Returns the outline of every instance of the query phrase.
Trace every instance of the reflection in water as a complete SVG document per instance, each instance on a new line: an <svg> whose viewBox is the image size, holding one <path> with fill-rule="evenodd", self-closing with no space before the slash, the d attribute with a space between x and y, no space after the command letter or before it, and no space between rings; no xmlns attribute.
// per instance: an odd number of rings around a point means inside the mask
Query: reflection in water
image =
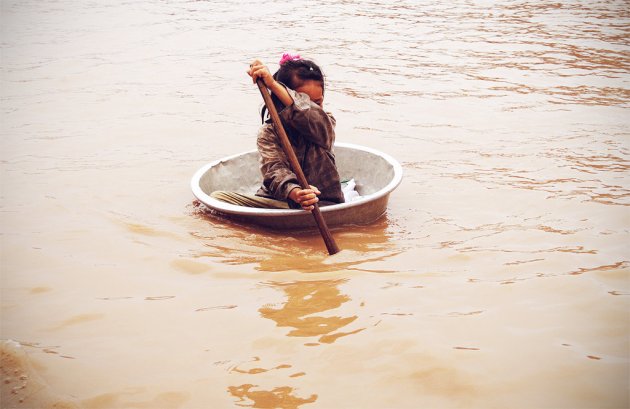
<svg viewBox="0 0 630 409"><path fill-rule="evenodd" d="M292 329L285 335L291 337L316 338L318 342L307 342L305 346L315 346L321 343L332 344L339 338L361 332L365 328L360 328L345 332L339 330L355 322L357 315L344 317L338 316L323 316L322 312L338 309L344 304L351 300L349 296L341 293L338 287L347 281L343 279L335 280L300 281L292 282L267 282L263 285L283 291L288 298L281 308L261 307L259 311L262 317L275 321L278 327L288 327ZM264 390L250 383L237 386L229 386L228 391L240 400L236 405L258 408L296 408L303 404L315 402L317 395L313 394L308 398L301 398L294 395L294 389L289 386L276 387L270 390ZM282 364L267 368L259 365L249 368L233 367L229 372L246 375L256 375L285 370L292 368L291 364ZM288 376L292 378L298 378L306 374L298 371ZM259 362L261 357L254 357L254 362ZM246 398L254 403L246 403Z"/></svg>
<svg viewBox="0 0 630 409"><path fill-rule="evenodd" d="M294 389L287 386L277 387L269 391L263 390L251 390L259 385L248 384L244 384L239 386L230 386L228 389L231 394L240 400L235 404L242 407L248 407L268 409L295 409L302 405L315 402L318 396L314 394L305 399L293 395ZM252 403L246 401L246 399L253 401Z"/></svg>
<svg viewBox="0 0 630 409"><path fill-rule="evenodd" d="M350 297L340 293L338 286L347 280L323 280L321 281L310 281L286 283L267 283L269 286L283 290L288 298L281 309L265 307L260 308L259 311L263 317L275 321L279 327L287 327L294 328L286 335L293 337L318 337L319 343L334 343L338 338L362 332L364 328L357 329L349 332L335 332L353 322L357 319L357 315L348 317L313 315L338 308L343 304L349 301ZM317 345L312 342L307 345Z"/></svg>
<svg viewBox="0 0 630 409"><path fill-rule="evenodd" d="M293 367L288 364L282 364L274 367L270 369L258 367L253 368L245 370L240 368L236 366L229 371L231 372L246 374L255 374L264 373L273 370L287 369ZM254 361L256 362L260 361L260 357L254 357Z"/></svg>
<svg viewBox="0 0 630 409"><path fill-rule="evenodd" d="M365 272L390 273L396 271L363 266L369 263L382 262L404 251L400 244L391 239L396 228L385 215L372 224L364 226L349 225L333 229L332 233L342 251L332 257L327 254L321 237L317 230L283 231L266 229L256 226L243 225L228 219L216 216L202 208L195 208L193 215L211 223L212 230L208 232L191 232L192 236L203 240L205 251L194 254L196 258L207 257L220 260L226 264L238 265L245 264L255 264L257 270L265 272L280 272L290 270L295 270L306 273L336 272L345 270Z"/></svg>
<svg viewBox="0 0 630 409"><path fill-rule="evenodd" d="M288 386L275 387L268 391L261 386L247 383L236 386L229 386L228 391L233 396L239 398L239 402L235 403L239 406L259 408L296 408L304 404L314 402L317 398L317 394L313 394L308 398L299 398L294 392L295 388ZM266 368L258 366L247 369L241 369L238 365L231 368L229 372L233 374L253 375L266 374L271 371L281 371L291 369L293 365L285 364L281 364L270 368ZM281 374L286 377L293 378L304 376L305 372L297 372L291 374L287 373ZM253 358L253 362L258 363L262 360L257 356ZM272 375L266 379L277 379L278 375L274 378ZM262 380L258 378L259 383ZM245 401L247 399L253 402Z"/></svg>
<svg viewBox="0 0 630 409"><path fill-rule="evenodd" d="M519 282L535 279L555 277L566 276L574 276L589 273L607 273L623 275L628 273L629 261L620 261L613 264L593 267L581 267L574 271L556 271L549 273L536 272L507 279L486 279L482 280L478 279L469 279L468 282L494 282L502 284L512 284ZM614 291L608 293L612 295L620 295Z"/></svg>
<svg viewBox="0 0 630 409"><path fill-rule="evenodd" d="M587 268L579 268L578 270L567 273L570 275L579 275L587 273L596 272L602 272L617 271L621 272L623 271L627 271L627 269L630 264L630 262L626 261L622 261L609 265L605 265Z"/></svg>

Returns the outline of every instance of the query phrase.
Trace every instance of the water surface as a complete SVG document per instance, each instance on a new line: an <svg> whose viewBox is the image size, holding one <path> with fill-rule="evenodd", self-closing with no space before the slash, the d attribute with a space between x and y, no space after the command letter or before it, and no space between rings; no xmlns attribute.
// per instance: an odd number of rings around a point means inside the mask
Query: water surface
<svg viewBox="0 0 630 409"><path fill-rule="evenodd" d="M91 2L63 1L2 1L0 12L2 53L1 226L2 339L18 342L2 344L2 407L164 408L239 407L274 408L621 408L629 406L630 186L630 12L626 1L401 1L360 1ZM195 202L188 185L192 174L207 162L254 148L261 98L244 72L252 58L267 60L272 71L284 51L296 51L321 63L328 78L325 106L337 116L337 140L372 147L394 156L404 166L404 181L392 195L387 214L372 225L337 228L333 233L343 252L330 258L316 232L275 232L215 218Z"/></svg>

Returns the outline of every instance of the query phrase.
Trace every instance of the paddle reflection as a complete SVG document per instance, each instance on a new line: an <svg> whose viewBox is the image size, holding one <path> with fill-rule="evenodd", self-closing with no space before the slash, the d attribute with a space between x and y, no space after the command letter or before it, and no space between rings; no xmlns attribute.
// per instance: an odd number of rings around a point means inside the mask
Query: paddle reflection
<svg viewBox="0 0 630 409"><path fill-rule="evenodd" d="M287 300L281 308L277 309L264 306L259 309L260 314L265 318L275 321L279 327L287 327L292 328L286 335L292 337L310 337L317 338L318 343L310 342L305 345L313 346L319 343L333 343L339 338L361 332L365 328L361 328L346 332L338 331L358 319L356 315L344 317L338 316L323 316L318 314L339 308L345 303L351 300L349 296L341 293L338 286L348 280L322 280L320 281L306 281L285 283L273 282L264 284L280 290L286 294Z"/></svg>

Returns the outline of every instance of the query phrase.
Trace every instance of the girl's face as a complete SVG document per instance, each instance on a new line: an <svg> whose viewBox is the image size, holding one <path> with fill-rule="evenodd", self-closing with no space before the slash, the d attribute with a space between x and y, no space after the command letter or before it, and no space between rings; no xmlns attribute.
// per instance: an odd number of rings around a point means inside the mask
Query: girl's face
<svg viewBox="0 0 630 409"><path fill-rule="evenodd" d="M324 101L323 93L323 89L322 85L319 81L313 80L305 80L303 84L295 89L296 92L304 93L308 95L312 101L321 107L323 107L323 99Z"/></svg>

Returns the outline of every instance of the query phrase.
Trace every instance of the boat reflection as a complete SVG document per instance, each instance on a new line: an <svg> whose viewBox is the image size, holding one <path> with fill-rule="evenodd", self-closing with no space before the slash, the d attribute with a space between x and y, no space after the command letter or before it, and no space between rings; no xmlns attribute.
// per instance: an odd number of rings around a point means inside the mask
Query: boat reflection
<svg viewBox="0 0 630 409"><path fill-rule="evenodd" d="M395 223L390 221L386 215L369 225L362 226L350 225L333 229L332 233L342 251L332 257L328 255L322 239L317 230L279 231L252 227L219 218L203 210L198 210L194 215L208 221L210 230L191 232L192 236L202 239L204 250L192 255L196 258L210 258L225 264L235 265L254 264L254 269L263 272L275 272L296 271L306 273L317 273L336 272L348 270L362 272L391 273L389 269L378 267L381 263L405 250L397 244L396 237L403 234Z"/></svg>

